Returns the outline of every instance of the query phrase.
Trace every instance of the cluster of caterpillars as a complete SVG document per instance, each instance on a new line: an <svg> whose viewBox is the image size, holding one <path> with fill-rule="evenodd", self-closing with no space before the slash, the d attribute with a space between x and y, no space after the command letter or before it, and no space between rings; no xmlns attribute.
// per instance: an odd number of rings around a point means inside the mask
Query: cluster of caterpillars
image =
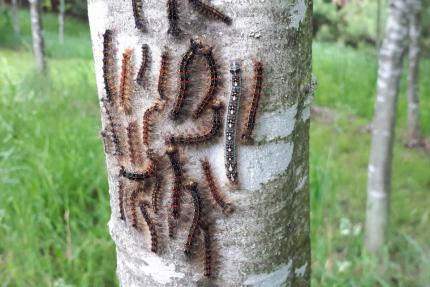
<svg viewBox="0 0 430 287"><path fill-rule="evenodd" d="M254 128L263 85L263 64L259 61L254 61L252 86L247 109L241 117L242 75L241 61L233 60L230 64L231 80L223 79L223 67L212 46L197 37L191 39L188 48L180 59L176 59L179 80L177 89L173 94L169 86L173 65L175 60L171 52L165 48L160 55L158 77L155 91L151 90L150 80L152 60L150 46L146 44L141 45L141 60L139 69L135 69L133 48L117 52L115 48L115 32L107 29L103 35L103 81L105 93L101 100L104 117L104 127L101 133L105 146L105 150L116 162L118 167L116 191L118 196L119 214L118 218L139 232L146 230L150 241L150 251L161 255L164 240L177 240L177 235L187 216L192 215L183 249L185 256L194 257L198 245L201 249L204 276L212 277L214 273L214 243L215 221L219 213L229 217L235 210L235 206L222 189L217 176L208 158L200 158L201 183L189 176L187 170L187 152L198 146L207 146L218 141L223 135L225 175L232 187L238 187L238 144L253 144L252 132ZM202 84L204 95L190 112L186 107L194 95L193 80L197 72L193 67L198 60L206 66L207 82ZM230 25L233 21L218 9L199 0L188 0L189 5L198 12ZM181 33L178 0L167 0L168 33L176 37ZM187 121L197 128L193 132L170 131L156 125L167 120L175 124ZM153 103L142 113L135 105L137 91L143 89L153 96ZM145 32L142 0L133 0L132 5L136 28ZM231 87L227 108L219 95L228 81ZM162 226L168 226L167 237L162 231ZM117 64L118 54L121 58Z"/></svg>

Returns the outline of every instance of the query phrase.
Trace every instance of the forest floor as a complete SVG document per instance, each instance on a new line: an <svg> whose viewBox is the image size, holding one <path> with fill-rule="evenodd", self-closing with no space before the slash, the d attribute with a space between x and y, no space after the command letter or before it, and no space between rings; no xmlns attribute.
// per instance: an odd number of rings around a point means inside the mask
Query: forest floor
<svg viewBox="0 0 430 287"><path fill-rule="evenodd" d="M31 53L30 28L27 13L21 12L22 36L19 41L10 33L10 25L0 25L0 189L0 286L115 286L115 250L106 226L110 211L102 143L99 137L100 121L88 26L72 19L67 19L65 45L58 44L56 16L44 15L44 21L49 71L49 77L36 76ZM311 128L311 153L310 166L312 221L313 286L430 286L430 154L420 149L408 149L403 146L406 124L405 84L403 79L398 112L395 144L389 242L380 259L376 260L363 252L363 226L366 196L367 165L370 142L369 126L372 118L376 79L377 63L375 49L363 47L357 50L334 44L314 43L314 72L319 82L313 104L323 108L324 116L313 117ZM430 59L424 59L421 66L422 123L425 134L430 138L430 86L424 75L430 75Z"/></svg>

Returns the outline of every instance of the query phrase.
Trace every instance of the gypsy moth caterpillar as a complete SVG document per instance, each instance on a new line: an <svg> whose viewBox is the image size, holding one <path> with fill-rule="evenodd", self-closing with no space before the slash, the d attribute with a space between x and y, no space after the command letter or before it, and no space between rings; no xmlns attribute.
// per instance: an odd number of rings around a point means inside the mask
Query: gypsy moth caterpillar
<svg viewBox="0 0 430 287"><path fill-rule="evenodd" d="M151 251L155 253L157 253L158 249L158 237L156 227L150 216L148 211L149 205L150 204L146 202L142 202L140 205L140 209L143 217L147 225L150 232L151 242Z"/></svg>
<svg viewBox="0 0 430 287"><path fill-rule="evenodd" d="M169 51L166 50L162 52L161 58L160 69L158 83L158 92L161 100L165 100L167 99L167 95L166 95L169 70L170 58Z"/></svg>
<svg viewBox="0 0 430 287"><path fill-rule="evenodd" d="M190 192L193 202L194 210L194 214L191 226L190 227L189 231L185 245L184 252L187 256L191 255L191 251L193 243L195 239L200 221L201 211L201 201L199 193L198 186L196 182L191 181L184 184L184 188L185 188Z"/></svg>
<svg viewBox="0 0 430 287"><path fill-rule="evenodd" d="M177 147L172 145L168 145L166 149L166 153L169 159L170 163L174 176L173 187L172 185L171 204L172 216L174 219L178 219L180 215L180 206L182 186L182 180L183 172L182 163L180 162L179 155Z"/></svg>
<svg viewBox="0 0 430 287"><path fill-rule="evenodd" d="M114 146L114 155L123 155L122 151L121 146L122 148L117 132L117 128L118 124L111 111L110 106L108 106L107 102L108 101L104 98L101 99L103 109L106 116L106 126L105 133L110 136L111 141Z"/></svg>
<svg viewBox="0 0 430 287"><path fill-rule="evenodd" d="M136 81L140 86L145 87L147 86L147 74L149 70L151 58L149 46L147 44L143 44L141 50L142 48L142 58L141 65L136 78Z"/></svg>
<svg viewBox="0 0 430 287"><path fill-rule="evenodd" d="M200 0L188 0L194 10L195 10L199 13L207 17L213 18L213 19L221 21L228 25L232 25L232 19L217 8L209 4L207 4Z"/></svg>
<svg viewBox="0 0 430 287"><path fill-rule="evenodd" d="M143 144L148 147L150 147L149 146L151 142L151 138L152 126L153 126L155 113L158 112L162 111L164 108L165 103L163 102L156 102L156 103L145 111L144 114L142 124L143 122L142 130L142 134Z"/></svg>
<svg viewBox="0 0 430 287"><path fill-rule="evenodd" d="M132 53L132 49L125 49L122 60L121 75L119 93L120 91L119 100L119 105L122 111L130 115L132 108L130 101L131 85L130 81L131 81L131 72L132 67L131 62Z"/></svg>
<svg viewBox="0 0 430 287"><path fill-rule="evenodd" d="M178 4L177 0L168 0L167 3L167 14L169 23L169 27L167 33L171 35L176 37L180 35L182 31L181 30L178 24L179 17L178 8Z"/></svg>
<svg viewBox="0 0 430 287"><path fill-rule="evenodd" d="M113 40L113 31L108 29L103 35L103 77L105 90L106 94L106 98L108 102L112 102L115 95L115 90L114 63Z"/></svg>
<svg viewBox="0 0 430 287"><path fill-rule="evenodd" d="M140 30L143 31L145 31L145 26L143 16L143 0L132 0L132 4L133 14L135 22L135 27Z"/></svg>

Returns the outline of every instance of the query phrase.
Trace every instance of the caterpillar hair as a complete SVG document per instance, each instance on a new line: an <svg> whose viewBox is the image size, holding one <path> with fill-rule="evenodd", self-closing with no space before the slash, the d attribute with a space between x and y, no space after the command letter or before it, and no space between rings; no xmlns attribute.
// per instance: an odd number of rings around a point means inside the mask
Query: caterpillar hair
<svg viewBox="0 0 430 287"><path fill-rule="evenodd" d="M107 101L111 103L115 95L115 90L114 67L114 63L113 40L113 34L112 30L107 29L103 35L103 77L106 96Z"/></svg>
<svg viewBox="0 0 430 287"><path fill-rule="evenodd" d="M224 196L220 191L216 183L212 173L211 167L209 161L206 159L201 161L201 165L206 182L209 188L209 190L213 198L219 207L222 209L223 213L227 215L233 213L235 209L233 204L229 202L226 201Z"/></svg>
<svg viewBox="0 0 430 287"><path fill-rule="evenodd" d="M194 111L193 114L193 118L196 119L201 115L208 105L214 98L219 87L220 82L219 81L219 75L216 62L213 54L212 47L208 47L203 49L202 50L202 54L206 61L209 69L210 77L210 84L207 92L205 96Z"/></svg>
<svg viewBox="0 0 430 287"><path fill-rule="evenodd" d="M182 165L180 161L177 147L172 145L168 145L166 149L166 153L169 159L174 176L174 180L172 189L171 202L172 215L174 219L178 219L180 215L180 206L182 186L182 180L183 172Z"/></svg>
<svg viewBox="0 0 430 287"><path fill-rule="evenodd" d="M126 129L127 133L128 154L129 158L130 161L132 165L136 165L138 158L138 152L137 147L138 149L137 130L137 123L138 122L134 121L130 123L129 124Z"/></svg>
<svg viewBox="0 0 430 287"><path fill-rule="evenodd" d="M221 21L228 25L232 25L232 19L228 16L226 15L217 8L211 5L207 4L200 0L188 0L194 10L195 10L199 13L207 17L213 18L213 19Z"/></svg>
<svg viewBox="0 0 430 287"><path fill-rule="evenodd" d="M190 135L183 135L171 136L166 139L167 142L171 144L184 145L193 145L202 144L207 142L211 140L221 133L220 132L222 125L222 118L221 113L222 115L223 104L219 101L215 101L212 106L213 113L212 126L208 131L202 133Z"/></svg>
<svg viewBox="0 0 430 287"><path fill-rule="evenodd" d="M167 98L166 92L167 92L168 77L169 71L170 58L169 51L166 50L162 53L161 58L160 71L159 75L158 84L158 92L161 100L166 100Z"/></svg>
<svg viewBox="0 0 430 287"><path fill-rule="evenodd" d="M199 193L198 186L196 182L191 181L184 184L184 189L185 187L189 191L191 195L193 200L194 210L194 214L191 226L190 227L185 246L184 251L185 255L190 256L191 254L193 242L195 241L195 238L198 231L198 227L200 222L201 210L201 201Z"/></svg>
<svg viewBox="0 0 430 287"><path fill-rule="evenodd" d="M161 197L161 193L163 177L161 175L157 173L155 176L155 180L153 189L151 197L152 201L152 207L154 211L155 214L158 214L160 205Z"/></svg>
<svg viewBox="0 0 430 287"><path fill-rule="evenodd" d="M147 225L150 232L151 240L151 251L155 253L157 253L158 249L158 237L156 227L150 216L148 211L149 205L150 204L146 202L142 202L140 205L140 209L143 217Z"/></svg>
<svg viewBox="0 0 430 287"><path fill-rule="evenodd" d="M230 70L232 77L232 85L231 92L229 98L227 110L226 115L226 122L224 130L224 138L225 142L224 146L225 150L225 162L226 174L229 181L233 183L237 183L238 178L237 163L237 127L238 117L240 110L240 100L242 92L242 87L241 73L240 62L236 61L232 61Z"/></svg>
<svg viewBox="0 0 430 287"><path fill-rule="evenodd" d="M255 125L256 116L261 96L262 85L263 81L263 64L258 61L254 63L254 83L252 95L252 100L251 100L245 125L241 136L241 140L243 144L250 144L254 141L251 136Z"/></svg>
<svg viewBox="0 0 430 287"><path fill-rule="evenodd" d="M143 181L150 178L154 176L155 168L153 163L149 162L146 166L144 170L145 171L141 173L135 172L130 172L125 170L124 166L121 166L120 169L119 175L130 180L135 181Z"/></svg>
<svg viewBox="0 0 430 287"><path fill-rule="evenodd" d="M117 132L117 124L113 117L112 113L109 106L107 104L107 100L103 97L101 100L105 115L106 115L106 128L105 133L110 136L111 141L114 146L114 155L119 155L119 156L123 154L122 152L121 145Z"/></svg>
<svg viewBox="0 0 430 287"><path fill-rule="evenodd" d="M169 26L167 33L171 35L176 37L180 35L182 32L178 24L179 17L178 8L178 4L177 0L168 0L167 3L167 10Z"/></svg>
<svg viewBox="0 0 430 287"><path fill-rule="evenodd" d="M169 116L171 120L177 120L183 108L185 100L188 96L190 86L189 82L190 70L190 66L194 59L198 51L201 47L201 43L192 38L190 41L190 46L186 53L183 56L181 61L179 70L180 78L179 89L176 96L174 106L170 112Z"/></svg>
<svg viewBox="0 0 430 287"><path fill-rule="evenodd" d="M119 91L120 91L119 102L120 107L125 113L130 114L132 110L132 107L130 101L130 95L131 85L130 87L131 74L132 64L131 66L132 49L126 49L123 54L121 72L120 86Z"/></svg>
<svg viewBox="0 0 430 287"><path fill-rule="evenodd" d="M119 203L120 219L124 221L126 220L124 209L124 195L125 191L124 188L124 184L122 180L119 180L118 183L118 195Z"/></svg>
<svg viewBox="0 0 430 287"><path fill-rule="evenodd" d="M150 147L149 146L151 142L151 137L152 127L154 123L154 116L157 115L156 112L161 112L164 108L165 103L163 102L156 102L156 103L145 111L143 117L142 134L143 144L148 147Z"/></svg>
<svg viewBox="0 0 430 287"><path fill-rule="evenodd" d="M145 31L145 26L143 18L143 0L132 0L132 4L133 14L135 22L135 27L140 30L143 31Z"/></svg>
<svg viewBox="0 0 430 287"><path fill-rule="evenodd" d="M142 60L141 65L136 78L136 81L140 86L145 87L147 84L147 76L148 70L149 72L151 58L149 46L147 44L143 44L142 47Z"/></svg>
<svg viewBox="0 0 430 287"><path fill-rule="evenodd" d="M132 227L138 229L138 220L136 208L137 200L140 191L139 187L138 189L132 191L131 195L130 196L130 200L129 204L130 208L131 218Z"/></svg>
<svg viewBox="0 0 430 287"><path fill-rule="evenodd" d="M212 273L212 263L213 265L212 258L212 246L211 233L210 226L207 224L200 224L200 229L202 230L204 242L204 276L207 277L211 277Z"/></svg>

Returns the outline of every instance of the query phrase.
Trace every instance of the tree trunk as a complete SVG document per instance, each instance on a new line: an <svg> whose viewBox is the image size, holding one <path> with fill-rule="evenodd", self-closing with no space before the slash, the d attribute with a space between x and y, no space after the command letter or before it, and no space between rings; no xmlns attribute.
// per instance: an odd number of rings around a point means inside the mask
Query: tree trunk
<svg viewBox="0 0 430 287"><path fill-rule="evenodd" d="M378 52L381 46L381 37L382 39L381 30L381 19L382 5L381 0L377 0L377 7L376 14L377 12L376 19L376 45Z"/></svg>
<svg viewBox="0 0 430 287"><path fill-rule="evenodd" d="M408 84L407 94L408 100L408 125L407 146L413 147L419 145L421 140L421 133L419 121L419 73L420 51L421 21L421 0L415 0L413 5L412 11L409 16L409 61Z"/></svg>
<svg viewBox="0 0 430 287"><path fill-rule="evenodd" d="M403 59L407 47L408 33L408 14L410 11L410 0L406 1L402 0L392 0L390 4L390 9L386 28L385 37L379 55L379 65L377 85L377 95L372 130L372 140L368 170L368 193L366 223L366 233L365 244L368 251L374 252L380 248L385 242L388 223L391 180L392 155L397 101L399 90L399 86L403 65Z"/></svg>
<svg viewBox="0 0 430 287"><path fill-rule="evenodd" d="M58 17L59 27L59 41L62 45L64 42L64 23L65 5L65 0L60 0L59 11Z"/></svg>
<svg viewBox="0 0 430 287"><path fill-rule="evenodd" d="M40 2L39 0L29 0L30 6L30 12L32 32L33 50L34 55L36 60L37 69L41 72L45 71L46 67L44 51L44 46L43 31L41 15Z"/></svg>
<svg viewBox="0 0 430 287"><path fill-rule="evenodd" d="M144 155L142 143L127 145L125 126L134 119L141 123L144 112L158 100L157 87L161 55L166 45L170 54L170 68L167 91L170 99L154 127L152 147L161 158L158 162L166 167L158 173L164 176L164 188L159 215L149 212L156 224L151 226L139 212L137 228L133 228L133 202L139 184L125 179L125 171L121 172L121 165L130 170L144 170L140 161L151 162L147 159L125 158L110 151L113 140L105 144L112 213L108 228L116 245L117 259L117 275L122 286L310 286L310 249L308 171L310 102L312 98L311 59L312 35L311 30L312 0L299 0L247 1L245 6L242 1L211 1L221 10L234 17L231 26L197 14L188 1L180 1L178 23L186 36L174 38L166 33L169 27L165 1L142 1L146 32L136 29L133 17L132 1L89 0L88 7L99 99L103 99L102 125L104 131L111 126L117 128L119 147L127 152L136 148ZM222 99L231 93L230 61L241 60L243 95L242 120L246 114L245 100L249 102L253 75L253 60L260 60L264 66L262 95L251 145L238 145L239 187L228 182L224 165L224 138L215 139L210 146L179 148L179 162L184 161L186 177L198 181L204 204L208 210L210 196L207 190L200 164L200 159L209 158L217 185L236 208L230 216L225 216L213 209L204 218L213 220L213 276L204 279L202 262L193 257L190 261L183 253L184 246L194 213L192 198L185 189L182 194L182 211L175 239L170 239L167 233L171 210L170 201L173 177L169 160L165 156L165 136L197 124L189 119L178 125L169 118L173 98L177 93L176 84L183 75L189 75L195 82L193 70L175 74L190 44L190 36L202 36L200 40L213 48L220 76L211 77L203 64L200 72L208 77L208 81L219 78L223 83L216 97ZM118 98L110 103L105 90L105 82L124 83L127 78L115 76L103 79L103 45L106 28L111 30L114 40L107 50L115 52L116 60L105 67L119 66L128 60L122 56L127 47L135 52L131 62L141 65L141 46L147 44L151 52L147 86L142 88L132 81L131 108L129 115L116 108L117 102L123 103L121 87L113 93ZM158 254L151 253L151 232L158 231ZM203 232L195 243L194 252L204 256ZM121 201L125 207L125 221L121 220L120 191L132 194ZM204 91L209 84L204 81L196 93ZM132 65L132 74L136 75L138 67ZM193 62L197 71L201 62ZM105 113L110 109L111 116Z"/></svg>
<svg viewBox="0 0 430 287"><path fill-rule="evenodd" d="M18 4L18 0L13 0L11 1L12 7L12 20L14 32L16 36L19 36L20 34L20 28L19 15Z"/></svg>

